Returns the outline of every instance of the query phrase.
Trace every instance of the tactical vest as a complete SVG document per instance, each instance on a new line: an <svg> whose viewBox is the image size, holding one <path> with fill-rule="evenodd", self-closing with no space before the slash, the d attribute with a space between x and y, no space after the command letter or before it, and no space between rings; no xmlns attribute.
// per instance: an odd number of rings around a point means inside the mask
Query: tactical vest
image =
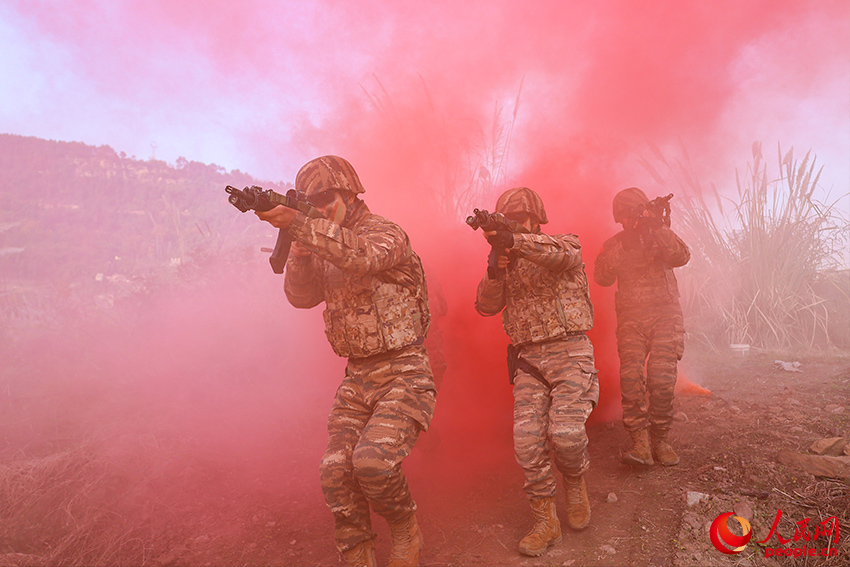
<svg viewBox="0 0 850 567"><path fill-rule="evenodd" d="M547 341L591 329L593 322L593 308L589 298L587 278L583 266L566 272L555 273L523 258L518 258L506 277L506 306L502 313L504 328L513 345Z"/></svg>
<svg viewBox="0 0 850 567"><path fill-rule="evenodd" d="M676 278L672 269L664 263L657 242L648 247L642 244L630 243L624 232L619 235L625 249L620 263L617 267L617 291L615 295L615 306L617 310L638 309L651 305L678 303L679 292Z"/></svg>
<svg viewBox="0 0 850 567"><path fill-rule="evenodd" d="M409 259L403 264L379 274L358 275L343 271L327 262L323 263L326 308L323 313L327 337L335 353L341 357L360 358L383 353L421 342L427 333L430 323L430 316L424 272L419 258L411 249Z"/></svg>

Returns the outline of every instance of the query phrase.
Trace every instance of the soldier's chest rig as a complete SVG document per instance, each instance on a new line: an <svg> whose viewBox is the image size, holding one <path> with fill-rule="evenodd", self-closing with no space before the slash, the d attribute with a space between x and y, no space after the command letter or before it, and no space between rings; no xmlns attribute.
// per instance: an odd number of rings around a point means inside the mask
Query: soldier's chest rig
<svg viewBox="0 0 850 567"><path fill-rule="evenodd" d="M616 308L639 308L640 306L678 302L679 295L677 283L673 270L664 262L659 245L647 235L623 232L618 235L623 251L617 270L618 289L615 298Z"/></svg>
<svg viewBox="0 0 850 567"><path fill-rule="evenodd" d="M427 333L430 321L424 275L418 256L411 249L409 258L402 264L379 274L359 275L343 271L328 262L323 262L322 276L326 305L323 315L327 337L335 353L342 357L361 358L396 350L414 344L421 343Z"/></svg>
<svg viewBox="0 0 850 567"><path fill-rule="evenodd" d="M506 306L502 314L504 329L514 345L551 340L586 331L593 326L593 308L588 295L587 279L583 267L559 273L555 273L524 258L517 258L508 269L505 282Z"/></svg>

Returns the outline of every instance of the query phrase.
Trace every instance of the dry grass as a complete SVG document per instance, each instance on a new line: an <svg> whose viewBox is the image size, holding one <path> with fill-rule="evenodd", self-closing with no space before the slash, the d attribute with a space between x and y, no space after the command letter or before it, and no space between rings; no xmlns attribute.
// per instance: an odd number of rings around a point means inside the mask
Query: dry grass
<svg viewBox="0 0 850 567"><path fill-rule="evenodd" d="M16 550L9 556L0 554L0 562L27 565L106 565L130 562L145 564L144 550L147 544L141 529L116 510L118 495L114 493L117 476L107 462L85 449L74 449L37 458L21 459L0 467L0 531L5 549Z"/></svg>
<svg viewBox="0 0 850 567"><path fill-rule="evenodd" d="M795 490L790 494L781 492L786 502L780 506L784 511L795 510L793 514L788 515L796 521L801 521L805 518L811 518L808 527L809 536L813 537L820 523L834 517L839 527L838 538L834 532L831 536L821 534L817 539L812 540L811 546L817 549L832 548L837 549L837 555L830 557L820 557L806 558L805 563L808 567L837 565L850 565L850 547L842 543L844 535L840 531L850 524L850 487L844 482L832 479L821 479L800 490ZM797 566L802 564L798 558L787 557L780 560L780 564ZM786 539L792 535L797 525L784 525ZM800 541L793 544L800 548ZM825 523L824 528L830 527Z"/></svg>
<svg viewBox="0 0 850 567"><path fill-rule="evenodd" d="M775 350L793 350L850 346L841 325L846 326L846 308L850 301L850 288L844 256L848 240L848 221L834 203L823 203L818 199L821 168L816 166L816 158L808 151L801 160L795 159L793 148L784 154L778 146L778 175L771 174L763 157L761 143L754 143L752 159L743 175L736 175L737 195L735 200L725 198L715 186L705 187L693 173L687 159L668 162L659 151L655 154L674 180L670 183L645 159L644 164L653 176L676 196L676 226L692 249L692 261L682 272L683 301L689 321L689 334L714 348L726 348L729 343L746 343L756 348Z"/></svg>

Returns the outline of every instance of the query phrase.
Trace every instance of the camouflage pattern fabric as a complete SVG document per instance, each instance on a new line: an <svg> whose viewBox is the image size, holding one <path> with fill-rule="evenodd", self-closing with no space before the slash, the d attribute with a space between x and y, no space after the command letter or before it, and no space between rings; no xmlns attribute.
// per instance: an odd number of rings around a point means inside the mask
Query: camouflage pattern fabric
<svg viewBox="0 0 850 567"><path fill-rule="evenodd" d="M292 256L286 266L284 289L292 306L309 309L325 301L326 335L336 353L349 359L328 420L329 441L320 466L322 490L335 519L335 537L338 550L344 551L376 535L371 531L370 508L390 522L402 521L417 509L401 469L401 462L410 453L421 431L429 428L435 405L436 389L427 353L422 343L429 329L430 317L424 272L404 230L386 219L372 214L361 200L351 202L342 226L324 218L312 219L298 213L287 231L313 253L306 257ZM337 187L341 180L323 176L333 167L322 166L315 172L304 166L305 183L323 183Z"/></svg>
<svg viewBox="0 0 850 567"><path fill-rule="evenodd" d="M516 458L526 475L525 491L530 500L554 496L556 484L551 465L550 452L554 454L555 465L562 474L582 475L589 467L585 422L598 400L599 390L592 345L583 332L591 328L593 316L578 238L573 235L548 235L539 233L514 235L514 244L511 250L512 261L504 276L498 279L483 278L478 287L475 307L481 315L494 315L502 311L505 330L518 350L518 357L539 373L540 378L521 368L516 372L514 386L514 442Z"/></svg>
<svg viewBox="0 0 850 567"><path fill-rule="evenodd" d="M483 315L494 315L502 311L503 325L513 344L518 345L564 337L571 333L588 330L592 327L593 315L578 238L573 235L549 235L537 233L533 234L514 234L514 244L510 254L514 257L504 278L492 280L486 277L479 283L476 299L476 310Z"/></svg>
<svg viewBox="0 0 850 567"><path fill-rule="evenodd" d="M525 473L524 491L531 500L555 496L557 484L550 461L550 450L554 456L555 465L563 475L582 476L589 468L585 422L598 401L599 387L592 346L587 336L579 335L564 339L521 346L518 355L538 371L542 380L521 369L516 372L514 388L514 419L513 434L516 459Z"/></svg>
<svg viewBox="0 0 850 567"><path fill-rule="evenodd" d="M370 212L362 200L353 202L345 228L325 218L313 219L298 213L288 229L293 239L310 249L314 254L305 258L294 257L289 260L285 275L284 288L291 305L301 308L311 308L325 300L326 308L323 314L328 339L336 354L345 357L367 357L421 342L427 333L430 323L427 288L421 261L411 247L406 233L396 224Z"/></svg>
<svg viewBox="0 0 850 567"><path fill-rule="evenodd" d="M629 217L635 215L640 214L645 207L649 203L649 199L641 189L634 187L630 187L619 192L614 198L612 206L614 221L618 223L622 222Z"/></svg>
<svg viewBox="0 0 850 567"><path fill-rule="evenodd" d="M677 363L684 353L684 328L677 283L672 268L686 264L690 257L689 248L670 228L661 227L651 232L641 231L622 231L604 243L603 248L595 262L594 280L601 285L609 286L617 282L616 305L618 324L617 333L624 426L630 431L649 427L656 435L666 435L672 421L674 390L677 377Z"/></svg>
<svg viewBox="0 0 850 567"><path fill-rule="evenodd" d="M329 439L320 467L321 486L327 503L335 518L335 537L338 550L344 551L375 535L371 528L370 508L390 522L399 522L417 510L401 467L401 461L411 453L421 430L427 430L435 408L436 390L424 346L413 346L396 353L389 353L370 358L349 360L344 379L337 392L328 421Z"/></svg>
<svg viewBox="0 0 850 567"><path fill-rule="evenodd" d="M357 194L364 193L365 191L353 166L346 160L338 156L328 155L312 160L303 166L296 175L295 185L297 190L309 196L331 190L342 190Z"/></svg>
<svg viewBox="0 0 850 567"><path fill-rule="evenodd" d="M537 193L526 187L517 187L504 192L497 201L495 211L502 214L523 213L527 213L535 217L538 224L547 224L548 220L542 199Z"/></svg>
<svg viewBox="0 0 850 567"><path fill-rule="evenodd" d="M617 335L624 425L627 430L639 430L649 427L653 433L662 437L666 435L672 422L674 393L677 376L677 364L684 352L684 328L681 307L677 304L656 305L649 309L636 309L618 313Z"/></svg>

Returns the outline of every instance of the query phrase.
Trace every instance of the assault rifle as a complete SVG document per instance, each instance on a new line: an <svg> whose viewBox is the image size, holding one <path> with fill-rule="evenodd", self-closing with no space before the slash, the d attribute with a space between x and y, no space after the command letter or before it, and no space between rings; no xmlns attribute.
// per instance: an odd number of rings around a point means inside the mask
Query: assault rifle
<svg viewBox="0 0 850 567"><path fill-rule="evenodd" d="M250 210L261 211L268 211L280 204L301 212L311 218L324 218L324 216L316 207L312 205L304 194L291 189L284 195L256 186L247 187L242 190L229 185L224 190L229 194L228 201L239 210L244 213ZM292 241L292 239L287 230L280 228L275 246L269 259L270 264L275 274L282 274L287 260ZM269 251L265 247L262 251Z"/></svg>
<svg viewBox="0 0 850 567"><path fill-rule="evenodd" d="M521 224L507 218L502 213L490 213L486 210L480 210L476 208L473 210L473 214L467 217L466 222L473 230L480 229L485 232L489 232L508 231L514 233L527 233L530 231ZM491 250L488 256L488 268L487 272L490 279L496 279L504 272L498 268L498 257L504 254L504 249L495 244L491 244Z"/></svg>
<svg viewBox="0 0 850 567"><path fill-rule="evenodd" d="M675 196L671 193L664 197L657 197L643 206L645 211L649 212L650 216L639 216L636 224L636 228L657 228L663 226L669 228L671 224L670 217L671 208L670 207L670 200Z"/></svg>

